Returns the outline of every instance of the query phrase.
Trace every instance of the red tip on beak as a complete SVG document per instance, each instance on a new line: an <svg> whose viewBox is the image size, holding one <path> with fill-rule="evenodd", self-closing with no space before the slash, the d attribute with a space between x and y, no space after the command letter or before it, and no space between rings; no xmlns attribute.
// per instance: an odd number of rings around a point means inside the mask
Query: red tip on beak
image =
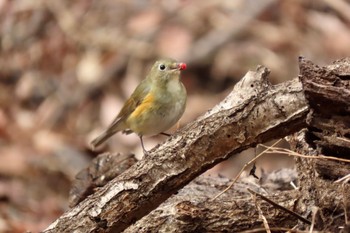
<svg viewBox="0 0 350 233"><path fill-rule="evenodd" d="M180 70L185 70L187 66L186 63L179 63L178 66Z"/></svg>

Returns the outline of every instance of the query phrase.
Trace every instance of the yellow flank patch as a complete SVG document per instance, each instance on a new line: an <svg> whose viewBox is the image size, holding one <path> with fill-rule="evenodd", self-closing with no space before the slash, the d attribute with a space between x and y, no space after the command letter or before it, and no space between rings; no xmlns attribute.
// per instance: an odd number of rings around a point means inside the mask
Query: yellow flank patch
<svg viewBox="0 0 350 233"><path fill-rule="evenodd" d="M154 102L154 95L150 93L146 95L141 104L138 105L129 117L129 119L137 118L141 116L140 115L144 114L143 113L151 108Z"/></svg>

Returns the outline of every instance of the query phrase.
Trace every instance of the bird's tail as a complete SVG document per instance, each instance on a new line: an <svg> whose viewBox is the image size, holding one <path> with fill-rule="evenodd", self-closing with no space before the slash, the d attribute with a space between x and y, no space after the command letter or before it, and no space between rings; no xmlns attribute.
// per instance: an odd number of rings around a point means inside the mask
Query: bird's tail
<svg viewBox="0 0 350 233"><path fill-rule="evenodd" d="M102 144L104 142L113 135L118 132L125 129L126 127L124 123L123 118L121 118L118 116L111 124L107 129L106 131L105 131L99 136L92 141L91 140L90 146L93 151L95 150L95 148Z"/></svg>
<svg viewBox="0 0 350 233"><path fill-rule="evenodd" d="M114 134L117 132L112 132L108 130L107 130L104 132L99 136L92 141L91 141L90 145L92 150L94 151L96 148L97 147L107 140L109 138Z"/></svg>

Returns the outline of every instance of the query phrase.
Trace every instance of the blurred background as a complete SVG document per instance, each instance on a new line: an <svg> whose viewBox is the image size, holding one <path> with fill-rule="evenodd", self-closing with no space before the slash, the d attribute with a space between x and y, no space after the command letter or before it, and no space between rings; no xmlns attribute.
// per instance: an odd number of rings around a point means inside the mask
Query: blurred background
<svg viewBox="0 0 350 233"><path fill-rule="evenodd" d="M188 102L186 111L178 126L182 126L205 112L223 99L230 91L235 83L249 70L255 70L257 65L264 65L271 69L271 83L279 83L298 76L297 57L302 55L320 65L326 65L334 60L350 55L350 1L342 0L208 0L155 0L151 1L133 0L64 0L56 1L34 0L0 0L0 218L0 232L37 232L44 229L68 207L68 193L75 175L101 152L107 151L142 154L138 136L117 134L96 152L91 152L88 147L89 142L110 124L124 102L147 72L154 61L160 57L171 57L188 64L188 69L183 72L182 79L188 91ZM257 152L253 149L213 169L209 173L231 177ZM258 168L267 172L284 167L293 167L293 159L279 156L265 157L257 163ZM145 138L146 148L150 149L156 144L165 140L164 136Z"/></svg>

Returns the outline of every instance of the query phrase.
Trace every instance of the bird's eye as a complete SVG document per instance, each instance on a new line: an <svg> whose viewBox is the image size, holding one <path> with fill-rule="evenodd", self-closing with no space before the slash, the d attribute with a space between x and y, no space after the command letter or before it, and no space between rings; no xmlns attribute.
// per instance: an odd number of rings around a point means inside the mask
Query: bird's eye
<svg viewBox="0 0 350 233"><path fill-rule="evenodd" d="M166 67L164 64L160 64L159 66L159 70L163 71L164 69L165 71Z"/></svg>

